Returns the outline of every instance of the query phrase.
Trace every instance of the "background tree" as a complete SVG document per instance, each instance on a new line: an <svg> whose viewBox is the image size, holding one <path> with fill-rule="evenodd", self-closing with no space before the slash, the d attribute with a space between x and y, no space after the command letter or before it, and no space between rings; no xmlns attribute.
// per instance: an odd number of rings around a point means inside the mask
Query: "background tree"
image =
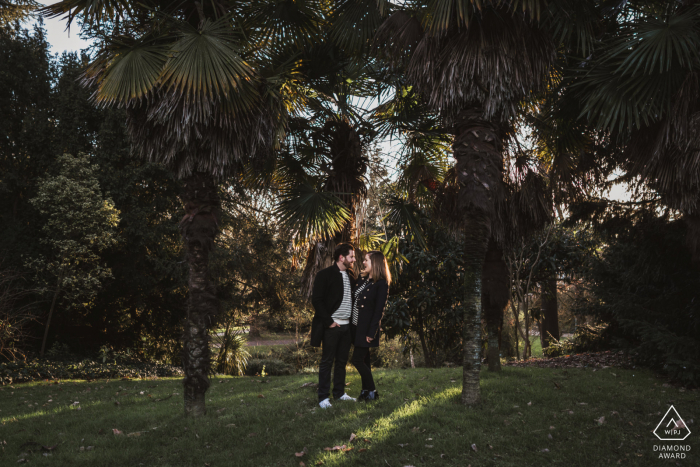
<svg viewBox="0 0 700 467"><path fill-rule="evenodd" d="M585 48L589 40L586 21L577 22L578 13L587 13L588 2L575 2L583 7L567 2L557 2L546 6L537 0L520 2L467 2L457 7L452 1L438 1L408 5L393 13L378 30L377 44L388 52L392 62L405 69L409 81L432 109L439 113L454 134L453 152L456 162L455 172L460 189L458 203L464 221L465 285L464 368L462 402L475 405L479 399L481 307L481 276L489 239L494 229L496 206L506 194L503 184L503 141L513 126L512 118L518 113L518 105L532 93L545 88L554 61L558 44L572 35L585 40L575 49Z"/></svg>
<svg viewBox="0 0 700 467"><path fill-rule="evenodd" d="M95 102L101 105L123 105L127 110L127 127L135 152L146 160L161 163L183 180L180 197L186 213L179 224L189 268L188 282L189 300L183 339L184 394L186 415L201 416L205 411L205 393L208 388L211 357L208 342L208 328L214 324L219 306L209 272L209 257L219 231L220 203L217 185L226 177L239 174L245 162L254 160L261 164L266 157L271 157L282 136L289 108L293 110L293 79L294 61L273 59L284 51L276 40L271 43L255 40L267 34L266 23L286 29L286 35L274 37L293 42L306 34L317 12L297 3L287 4L296 14L289 16L289 10L266 9L259 3L232 5L225 2L206 3L192 2L163 5L151 2L133 4L121 2L103 10L84 2L63 1L45 9L48 15L82 19L85 30L102 38L99 51L85 75L86 83L96 87Z"/></svg>
<svg viewBox="0 0 700 467"><path fill-rule="evenodd" d="M51 306L48 313L41 351L43 357L53 312L57 304L66 304L68 308L83 306L94 297L105 279L111 276L111 271L100 264L99 252L115 243L114 228L118 222L118 213L111 200L103 198L95 173L95 167L90 165L86 155L73 156L65 155L57 160L61 166L59 175L43 179L39 184L37 196L30 201L46 219L42 232L44 236L42 242L49 248L50 254L29 259L28 266L40 274L44 273L53 278Z"/></svg>
<svg viewBox="0 0 700 467"><path fill-rule="evenodd" d="M388 337L400 336L407 347L420 346L427 366L438 367L444 362L460 362L461 348L461 333L463 316L462 297L460 286L464 272L459 242L455 242L454 237L438 226L432 225L429 219L423 218L422 223L428 249L407 238L401 241L399 249L406 260L401 272L392 288L392 293L382 323L384 329Z"/></svg>

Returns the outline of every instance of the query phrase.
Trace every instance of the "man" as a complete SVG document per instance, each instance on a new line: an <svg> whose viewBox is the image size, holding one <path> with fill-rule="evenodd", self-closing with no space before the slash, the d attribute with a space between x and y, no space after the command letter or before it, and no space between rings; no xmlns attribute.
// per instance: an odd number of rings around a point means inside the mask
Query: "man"
<svg viewBox="0 0 700 467"><path fill-rule="evenodd" d="M319 384L318 388L319 406L324 409L331 407L330 398L330 385L331 367L334 366L333 377L333 395L336 400L356 401L345 393L346 366L351 344L349 319L352 311L354 280L352 269L355 258L354 247L347 243L341 243L335 249L333 257L335 264L321 271L315 276L312 294L312 304L315 310L311 333L311 346L322 346L322 357L319 369Z"/></svg>

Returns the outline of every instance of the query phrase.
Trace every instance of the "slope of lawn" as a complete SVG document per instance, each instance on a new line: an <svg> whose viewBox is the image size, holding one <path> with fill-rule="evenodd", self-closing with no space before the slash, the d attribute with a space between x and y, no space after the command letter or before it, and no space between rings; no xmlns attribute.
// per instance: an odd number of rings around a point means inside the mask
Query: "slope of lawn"
<svg viewBox="0 0 700 467"><path fill-rule="evenodd" d="M316 374L272 377L214 377L208 396L208 414L199 420L183 419L181 384L177 379L46 382L0 387L0 466L18 465L23 461L39 466L295 466L400 466L537 466L555 464L571 466L625 465L700 465L700 432L692 421L700 419L699 393L671 387L646 370L508 368L499 374L482 373L483 402L477 409L460 406L461 368L382 370L374 372L382 398L374 404L338 402L329 410L317 408L315 388L301 385L316 382ZM658 443L652 432L671 403L694 431L684 443L693 447L685 461L660 461L652 447ZM353 396L359 392L359 375L348 373L348 392Z"/></svg>

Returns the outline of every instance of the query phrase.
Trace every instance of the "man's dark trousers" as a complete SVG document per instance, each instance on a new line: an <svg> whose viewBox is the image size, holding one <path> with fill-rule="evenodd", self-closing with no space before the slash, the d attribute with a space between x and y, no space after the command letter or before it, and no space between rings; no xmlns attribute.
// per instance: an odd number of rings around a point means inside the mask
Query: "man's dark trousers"
<svg viewBox="0 0 700 467"><path fill-rule="evenodd" d="M324 329L322 345L322 357L319 368L319 386L318 390L319 402L329 397L330 391L331 368L334 364L333 379L333 395L335 399L342 397L345 392L344 386L346 373L346 367L348 360L351 344L350 325L348 324Z"/></svg>

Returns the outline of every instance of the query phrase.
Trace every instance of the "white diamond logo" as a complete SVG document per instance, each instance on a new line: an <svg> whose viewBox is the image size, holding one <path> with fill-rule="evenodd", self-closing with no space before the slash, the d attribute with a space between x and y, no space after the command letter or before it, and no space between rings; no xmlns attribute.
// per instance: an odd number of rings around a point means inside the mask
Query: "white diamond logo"
<svg viewBox="0 0 700 467"><path fill-rule="evenodd" d="M671 406L659 423L653 432L659 440L666 441L678 441L685 440L691 433L689 429L681 417L673 406Z"/></svg>

